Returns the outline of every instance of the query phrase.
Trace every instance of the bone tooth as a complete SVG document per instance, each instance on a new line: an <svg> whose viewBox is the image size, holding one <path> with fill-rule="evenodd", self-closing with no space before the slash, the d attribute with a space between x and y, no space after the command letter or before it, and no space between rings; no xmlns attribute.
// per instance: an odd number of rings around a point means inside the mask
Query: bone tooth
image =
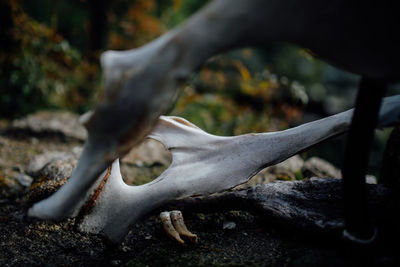
<svg viewBox="0 0 400 267"><path fill-rule="evenodd" d="M180 235L181 237L189 240L192 242L197 243L198 239L197 235L190 232L187 228L184 222L184 220L181 211L177 210L175 210L170 212L170 216L172 220L172 222L176 230Z"/></svg>
<svg viewBox="0 0 400 267"><path fill-rule="evenodd" d="M177 241L182 245L186 244L185 243L184 240L181 239L179 234L176 230L172 224L171 219L170 212L166 211L160 213L160 219L161 219L164 230L167 234L169 236Z"/></svg>

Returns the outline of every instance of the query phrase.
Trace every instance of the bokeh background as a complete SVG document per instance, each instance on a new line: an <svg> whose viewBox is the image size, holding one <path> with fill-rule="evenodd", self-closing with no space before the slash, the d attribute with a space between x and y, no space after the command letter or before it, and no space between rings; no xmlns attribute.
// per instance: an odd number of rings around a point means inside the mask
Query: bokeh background
<svg viewBox="0 0 400 267"><path fill-rule="evenodd" d="M207 2L203 0L25 0L2 0L0 6L0 116L4 119L14 119L42 109L67 110L80 114L94 107L102 84L99 57L102 51L110 49L122 50L138 47L152 40L182 22ZM178 100L168 114L182 116L211 133L221 135L236 135L251 132L260 132L281 130L345 110L353 106L359 77L336 69L315 58L305 50L288 44L276 44L261 48L245 48L225 53L209 59L200 70L183 86ZM319 156L340 167L345 138L339 136L302 154L302 157ZM371 156L370 173L379 174L380 158L390 130L378 131ZM399 89L394 87L390 94Z"/></svg>

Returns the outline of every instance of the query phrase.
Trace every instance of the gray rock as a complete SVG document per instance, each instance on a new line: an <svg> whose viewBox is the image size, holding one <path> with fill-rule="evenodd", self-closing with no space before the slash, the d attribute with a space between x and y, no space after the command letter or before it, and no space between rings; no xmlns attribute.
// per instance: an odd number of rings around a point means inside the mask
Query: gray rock
<svg viewBox="0 0 400 267"><path fill-rule="evenodd" d="M31 187L28 193L28 200L31 202L36 202L49 196L60 188L68 179L71 175L77 164L78 158L76 154L72 153L53 153L51 151L47 157L46 154L42 155L45 160L43 160L38 163L31 163L36 166L38 170L35 174L36 178L35 183ZM44 163L44 166L39 166L39 163ZM55 156L52 159L51 156Z"/></svg>
<svg viewBox="0 0 400 267"><path fill-rule="evenodd" d="M39 175L39 172L48 164L53 161L58 160L65 160L73 156L71 153L61 152L49 152L34 156L32 160L29 163L26 170L29 175L35 176Z"/></svg>
<svg viewBox="0 0 400 267"><path fill-rule="evenodd" d="M33 114L27 116L27 117L17 120L13 121L11 125L10 130L15 131L24 131L28 132L32 134L41 135L45 135L50 134L59 135L68 139L75 139L80 141L84 141L86 139L87 135L85 128L79 123L79 116L69 112L59 112L44 111Z"/></svg>
<svg viewBox="0 0 400 267"><path fill-rule="evenodd" d="M336 178L340 178L342 177L341 172L340 170L330 163L325 160L322 159L317 157L311 157L311 158L307 160L304 164L303 169L303 174L307 177L323 177Z"/></svg>
<svg viewBox="0 0 400 267"><path fill-rule="evenodd" d="M337 168L333 165L325 160L322 159L317 157L312 157L306 161L303 166L302 171L304 175L304 177L310 177L331 178L342 178L341 170ZM375 176L371 175L366 175L366 183L371 184L377 184L377 180Z"/></svg>
<svg viewBox="0 0 400 267"><path fill-rule="evenodd" d="M33 178L26 174L22 173L20 173L18 177L18 180L19 184L20 184L25 187L29 187L32 183L33 182Z"/></svg>
<svg viewBox="0 0 400 267"><path fill-rule="evenodd" d="M121 163L131 164L136 165L140 167L144 165L150 166L154 164L161 164L167 166L171 163L171 155L169 151L165 149L164 145L157 141L152 139L145 139L141 144L131 150L126 156L121 159Z"/></svg>
<svg viewBox="0 0 400 267"><path fill-rule="evenodd" d="M77 158L70 156L72 157L67 157L63 159L57 159L50 162L40 171L40 175L43 176L51 177L53 181L54 180L57 181L61 181L70 177L77 164Z"/></svg>
<svg viewBox="0 0 400 267"><path fill-rule="evenodd" d="M295 180L296 173L301 171L304 164L303 159L298 155L296 155L276 165L268 167L262 170L252 178L246 183L234 188L240 189L246 188L254 186L258 184L264 184L272 182L278 179L285 180Z"/></svg>
<svg viewBox="0 0 400 267"><path fill-rule="evenodd" d="M303 167L304 163L303 159L298 155L296 155L276 165L267 168L269 172L276 176L278 179L283 180L296 180L295 173L301 171L302 167Z"/></svg>

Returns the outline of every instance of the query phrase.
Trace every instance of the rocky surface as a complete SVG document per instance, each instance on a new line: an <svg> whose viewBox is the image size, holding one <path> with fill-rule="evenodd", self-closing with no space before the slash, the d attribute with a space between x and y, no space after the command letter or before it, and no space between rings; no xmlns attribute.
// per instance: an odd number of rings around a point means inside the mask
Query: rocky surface
<svg viewBox="0 0 400 267"><path fill-rule="evenodd" d="M312 235L318 234L322 236L335 236L340 237L340 233L344 230L344 219L342 215L342 208L343 204L341 190L341 180L334 178L313 178L300 181L277 181L270 183L257 185L246 189L234 190L211 195L207 197L196 197L180 200L169 204L170 209L177 209L194 211L235 209L239 208L253 213L266 219L291 229ZM384 185L370 185L367 186L369 198L369 215L375 224L383 224L381 221L387 219L389 196L389 191Z"/></svg>
<svg viewBox="0 0 400 267"><path fill-rule="evenodd" d="M12 132L25 132L31 135L37 135L41 136L46 135L57 135L68 140L75 139L80 141L84 141L86 139L87 133L85 129L79 122L79 117L74 114L67 112L58 112L42 111L12 122L8 130Z"/></svg>
<svg viewBox="0 0 400 267"><path fill-rule="evenodd" d="M257 266L338 266L357 263L360 259L354 251L346 249L337 233L332 235L321 235L317 230L304 231L270 214L251 209L255 205L246 205L244 199L251 200L261 192L260 186L254 187L255 183L268 183L275 180L289 180L304 179L306 175L305 162L298 156L276 166L264 170L234 194L242 195L241 205L235 205L238 201L219 202L224 208L216 210L210 209L210 205L202 210L181 202L187 227L199 236L199 243L183 247L166 237L163 231L156 211L136 223L121 244L112 244L100 236L92 235L79 232L73 219L69 219L59 222L49 222L28 218L25 213L32 203L51 194L68 178L76 164L82 145L82 138L60 136L60 131L46 131L42 134L29 130L19 129L12 123L1 121L0 126L0 266L90 266L94 265L115 266L206 266L214 265ZM126 181L131 184L141 184L155 178L167 167L170 160L168 152L156 141L147 142L121 160L121 169ZM381 239L371 253L362 252L363 258L373 265L395 265L393 251ZM276 211L285 210L286 204L297 202L293 200L285 202L276 201ZM316 201L330 197L323 191L318 191ZM338 189L336 185L329 193L336 197ZM313 201L300 203L299 212L303 208ZM308 182L309 189L316 188L312 182ZM289 191L283 186L278 186L280 182L276 185L279 189ZM302 182L289 182L293 184L305 184ZM301 192L301 187L296 187L297 192ZM275 207L267 203L265 207ZM339 180L332 182L338 184Z"/></svg>
<svg viewBox="0 0 400 267"><path fill-rule="evenodd" d="M303 168L303 172L305 176L323 177L336 178L341 178L341 171L328 162L324 160L317 157L311 157L304 163Z"/></svg>

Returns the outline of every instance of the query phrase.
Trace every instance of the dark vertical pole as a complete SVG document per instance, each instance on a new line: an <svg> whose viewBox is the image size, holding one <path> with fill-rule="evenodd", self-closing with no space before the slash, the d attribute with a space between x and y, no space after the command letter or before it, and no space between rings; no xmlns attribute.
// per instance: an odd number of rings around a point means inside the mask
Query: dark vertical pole
<svg viewBox="0 0 400 267"><path fill-rule="evenodd" d="M12 10L10 4L6 1L0 1L0 47L1 51L5 53L6 54L12 49L15 44L13 43L15 42L12 37L12 33L13 21L11 15L12 14Z"/></svg>
<svg viewBox="0 0 400 267"><path fill-rule="evenodd" d="M382 164L381 170L379 178L379 183L384 185L391 189L395 192L400 192L400 126L396 126L393 130L386 144L386 147L383 155ZM397 197L400 197L398 194Z"/></svg>
<svg viewBox="0 0 400 267"><path fill-rule="evenodd" d="M386 88L385 82L363 77L360 84L356 102L356 105L346 145L344 165L342 169L343 177L343 193L345 226L344 237L353 241L361 243L368 243L374 235L375 232L369 221L367 209L367 201L365 179L369 158L370 147L372 142L377 121L382 98L383 98Z"/></svg>
<svg viewBox="0 0 400 267"><path fill-rule="evenodd" d="M390 201L385 208L385 212L389 215L385 224L385 228L379 232L385 237L385 242L388 244L396 244L400 238L400 230L398 226L398 220L396 220L396 212L392 212L399 210L400 206L400 126L396 126L393 130L387 142L382 161L382 165L379 179L379 183L384 185L390 189ZM394 255L398 255L398 249L399 248L393 247Z"/></svg>
<svg viewBox="0 0 400 267"><path fill-rule="evenodd" d="M107 19L107 15L109 4L109 0L88 0L88 4L90 15L90 25L89 40L89 44L88 48L90 53L105 49L107 45L107 34L108 30L107 27L108 23Z"/></svg>

